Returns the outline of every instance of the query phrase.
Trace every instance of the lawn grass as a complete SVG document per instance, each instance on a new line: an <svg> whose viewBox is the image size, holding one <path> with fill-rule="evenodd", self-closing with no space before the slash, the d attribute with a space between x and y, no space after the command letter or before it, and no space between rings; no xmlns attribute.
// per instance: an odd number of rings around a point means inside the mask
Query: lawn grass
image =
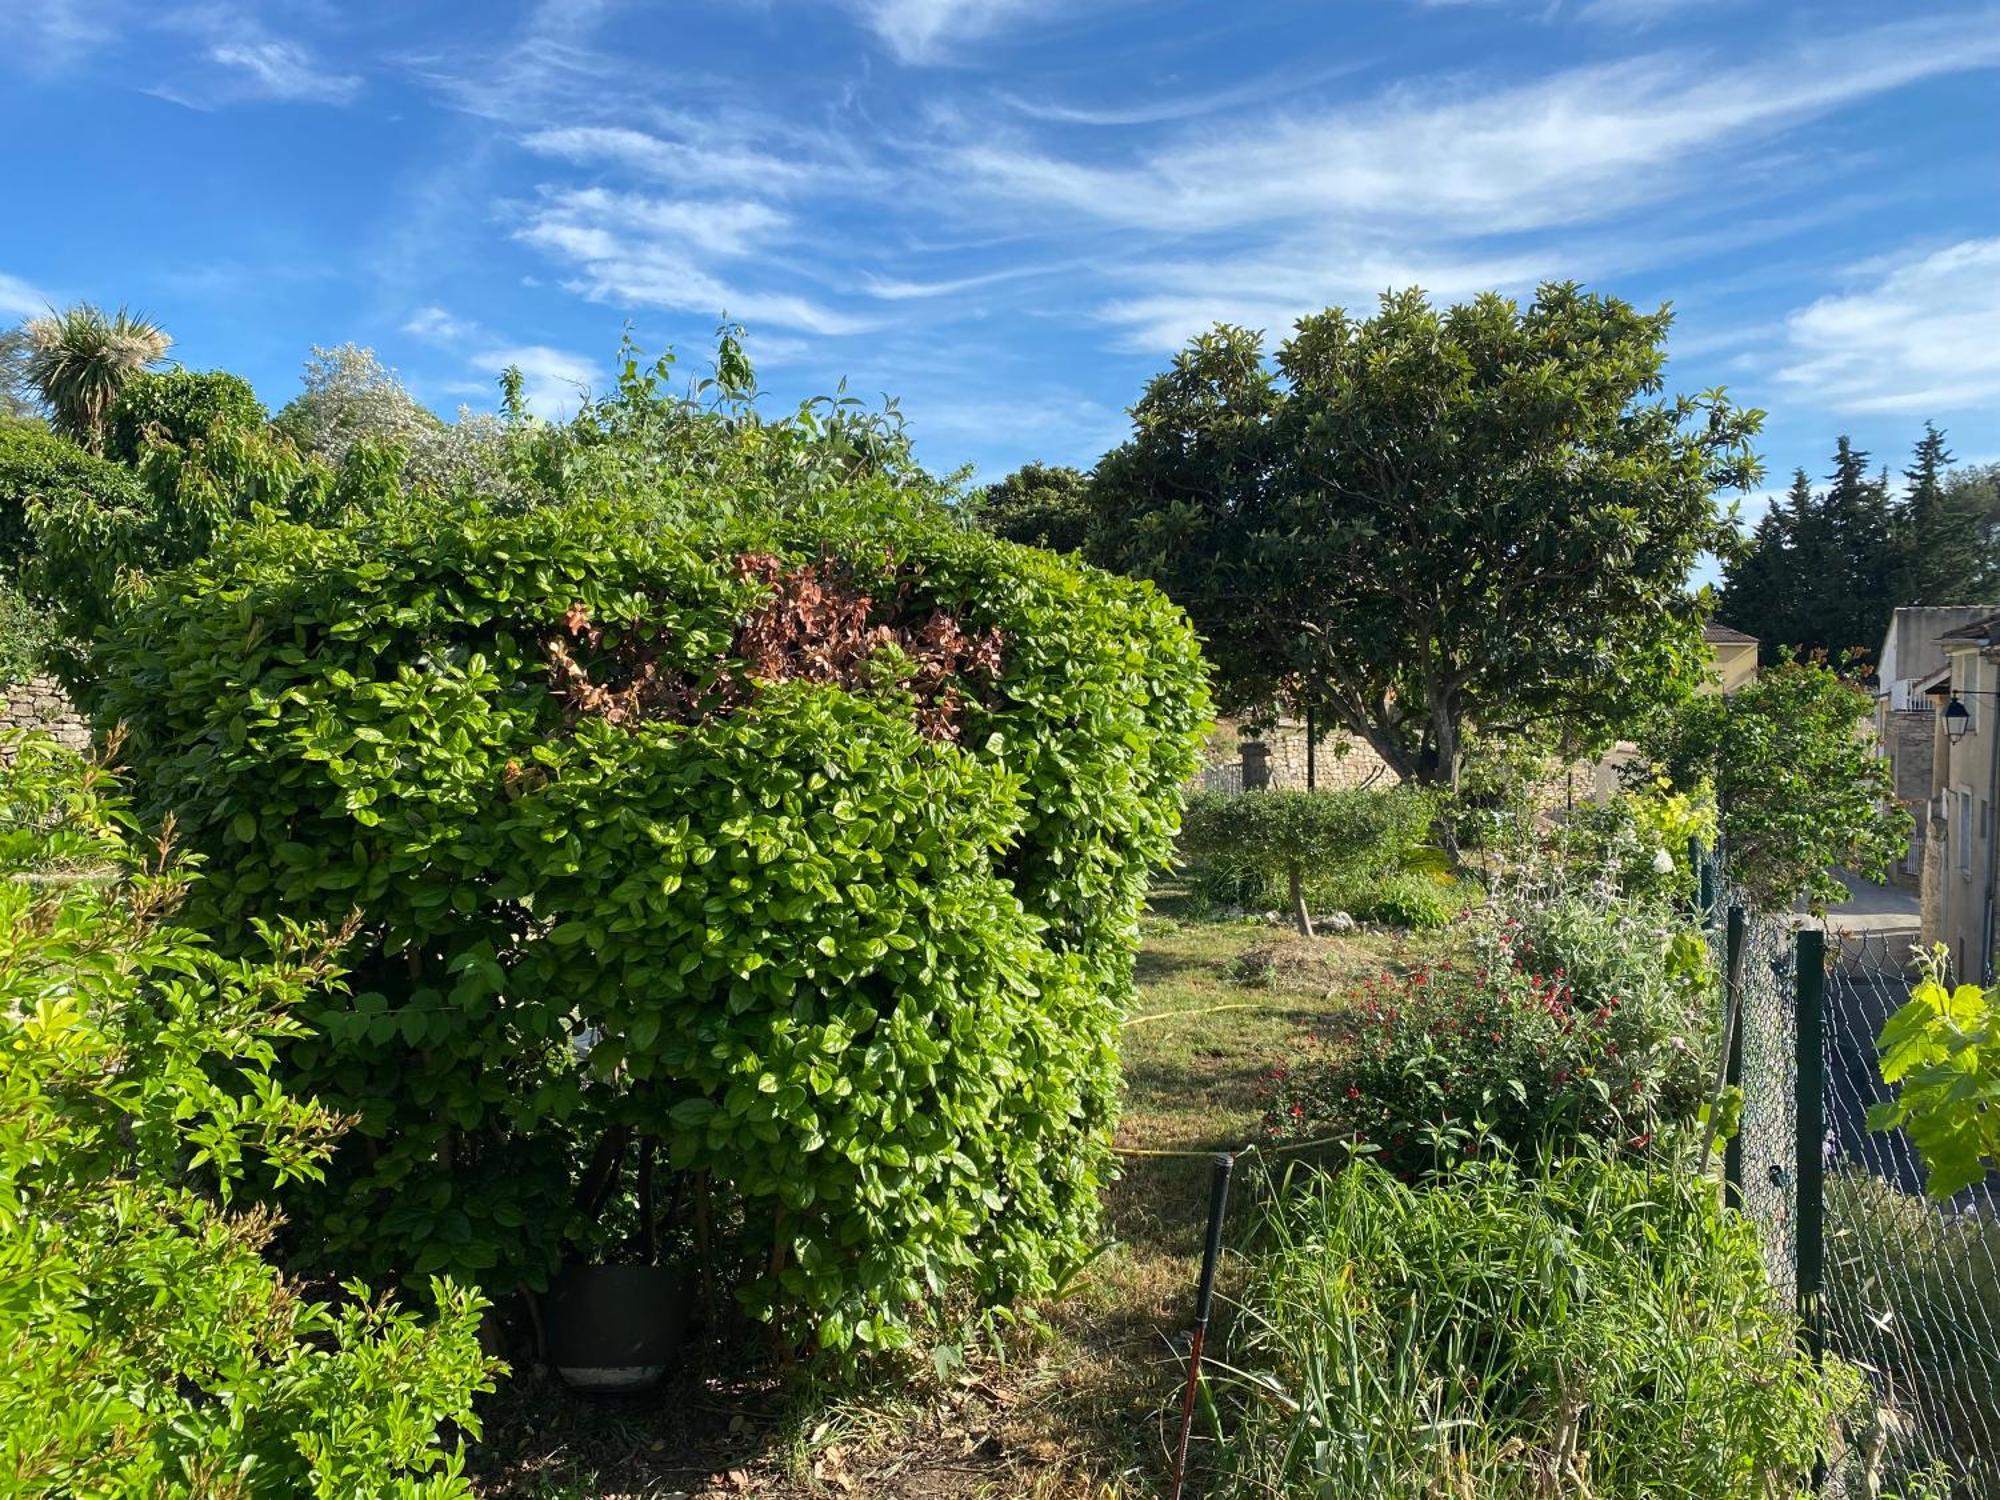
<svg viewBox="0 0 2000 1500"><path fill-rule="evenodd" d="M503 1500L584 1500L588 1497L856 1496L1001 1500L1119 1500L1159 1494L1167 1460L1209 1188L1209 1153L1237 1148L1258 1137L1266 1075L1283 1057L1293 1030L1336 1012L1347 981L1399 961L1406 942L1391 934L1355 933L1304 942L1256 922L1202 920L1177 891L1160 891L1144 921L1132 1019L1123 1032L1125 1095L1119 1146L1198 1153L1194 1158L1130 1156L1106 1200L1107 1247L1064 1296L1037 1308L968 1320L961 1367L889 1370L872 1389L782 1389L773 1382L735 1385L691 1373L657 1393L620 1399L578 1397L533 1371L516 1376L495 1400L475 1466L482 1495Z"/></svg>

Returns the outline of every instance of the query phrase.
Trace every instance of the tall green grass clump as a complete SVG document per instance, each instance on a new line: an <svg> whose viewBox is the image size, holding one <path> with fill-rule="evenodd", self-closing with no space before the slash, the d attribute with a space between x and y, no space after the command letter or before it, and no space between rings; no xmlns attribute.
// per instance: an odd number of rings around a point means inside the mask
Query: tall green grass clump
<svg viewBox="0 0 2000 1500"><path fill-rule="evenodd" d="M1365 1160L1335 1174L1290 1177L1269 1200L1222 1391L1218 1495L1398 1500L1402 1497L1678 1497L1693 1500L1803 1495L1833 1415L1854 1398L1857 1376L1836 1362L1820 1373L1799 1351L1796 1328L1769 1289L1750 1226L1717 1210L1712 1189L1688 1176L1595 1157L1572 1157L1533 1177L1506 1163L1464 1169L1446 1189L1411 1189Z"/></svg>
<svg viewBox="0 0 2000 1500"><path fill-rule="evenodd" d="M1827 1180L1827 1317L1832 1343L1868 1372L1878 1414L1870 1440L1879 1450L1874 1464L1892 1474L1940 1460L1955 1473L1977 1458L1988 1467L1988 1487L1971 1492L1983 1496L1998 1493L1993 1466L2000 1463L2000 1227L1974 1213L1955 1213L1866 1174L1841 1173Z"/></svg>

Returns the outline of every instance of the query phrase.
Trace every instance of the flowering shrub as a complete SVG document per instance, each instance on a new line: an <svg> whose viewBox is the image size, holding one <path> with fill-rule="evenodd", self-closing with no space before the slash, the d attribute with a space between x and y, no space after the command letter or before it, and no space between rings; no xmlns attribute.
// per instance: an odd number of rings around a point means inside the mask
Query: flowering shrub
<svg viewBox="0 0 2000 1500"><path fill-rule="evenodd" d="M1494 953L1425 964L1365 981L1356 994L1352 1035L1331 1041L1309 1038L1292 1064L1277 1074L1267 1128L1278 1140L1340 1136L1403 1175L1427 1173L1467 1155L1557 1152L1583 1138L1645 1150L1668 1118L1690 1115L1699 1095L1684 1086L1687 1048L1659 1043L1648 1026L1627 1021L1623 996L1581 994L1561 967L1540 975L1527 965L1515 927L1505 923L1493 936Z"/></svg>

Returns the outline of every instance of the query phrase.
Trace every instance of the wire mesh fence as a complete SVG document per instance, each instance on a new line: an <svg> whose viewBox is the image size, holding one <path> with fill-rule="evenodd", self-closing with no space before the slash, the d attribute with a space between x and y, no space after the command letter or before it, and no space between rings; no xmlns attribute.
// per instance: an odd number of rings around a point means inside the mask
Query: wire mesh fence
<svg viewBox="0 0 2000 1500"><path fill-rule="evenodd" d="M1991 1178L1942 1203L1924 1196L1922 1166L1906 1136L1868 1129L1867 1109L1890 1094L1880 1077L1874 1041L1884 1021L1907 1000L1913 975L1909 934L1846 937L1786 915L1723 916L1733 897L1724 887L1712 933L1719 967L1729 965L1732 928L1741 949L1736 1073L1741 1087L1740 1127L1725 1156L1726 1193L1757 1226L1774 1281L1801 1317L1809 1343L1859 1369L1869 1392L1828 1452L1828 1493L1843 1496L1948 1496L2000 1500L2000 1184Z"/></svg>

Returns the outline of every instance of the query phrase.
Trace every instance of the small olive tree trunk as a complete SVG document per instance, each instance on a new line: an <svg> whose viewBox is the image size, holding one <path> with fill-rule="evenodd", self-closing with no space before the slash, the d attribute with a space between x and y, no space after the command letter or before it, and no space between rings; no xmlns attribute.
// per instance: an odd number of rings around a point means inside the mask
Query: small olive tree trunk
<svg viewBox="0 0 2000 1500"><path fill-rule="evenodd" d="M1294 861L1288 864L1289 886L1294 918L1300 933L1309 939L1315 936L1304 893L1302 866L1300 862Z"/></svg>

